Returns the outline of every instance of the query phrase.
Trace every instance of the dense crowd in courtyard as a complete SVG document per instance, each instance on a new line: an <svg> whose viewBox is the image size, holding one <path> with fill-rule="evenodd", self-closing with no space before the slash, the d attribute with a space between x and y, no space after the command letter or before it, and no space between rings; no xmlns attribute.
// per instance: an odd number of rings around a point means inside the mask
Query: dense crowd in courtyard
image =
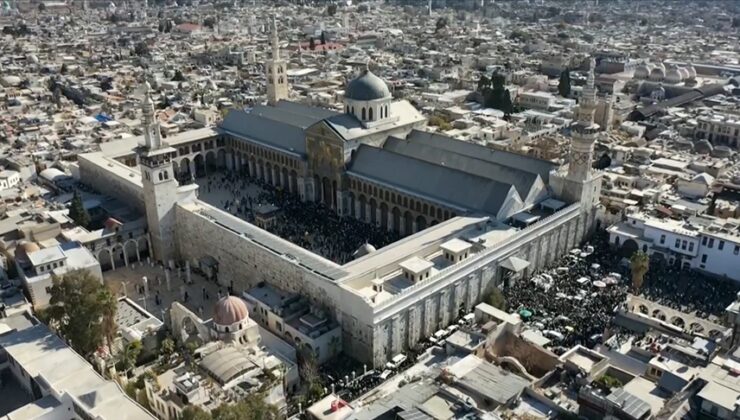
<svg viewBox="0 0 740 420"><path fill-rule="evenodd" d="M618 308L625 302L632 285L629 264L624 261L622 256L610 249L606 236L603 232L594 237L591 244L576 252L572 252L548 269L532 275L530 279L516 282L505 290L508 311L518 311L526 322L534 326L553 341L555 349L566 349L577 343L592 344L598 340ZM728 280L712 278L695 272L652 262L646 275L639 296L674 309L715 321L735 298L740 286Z"/></svg>
<svg viewBox="0 0 740 420"><path fill-rule="evenodd" d="M235 173L216 173L207 177L205 185L201 186L206 194L218 191L226 192L225 197L219 197L216 203L210 203L220 207L230 213L250 222L255 222L255 210L261 206L271 205L278 209L275 222L267 230L293 243L339 264L343 264L355 258L355 252L366 243L378 249L399 240L401 236L397 233L385 230L350 217L339 216L331 209L320 203L302 201L296 196L256 179ZM256 185L258 189L250 188Z"/></svg>

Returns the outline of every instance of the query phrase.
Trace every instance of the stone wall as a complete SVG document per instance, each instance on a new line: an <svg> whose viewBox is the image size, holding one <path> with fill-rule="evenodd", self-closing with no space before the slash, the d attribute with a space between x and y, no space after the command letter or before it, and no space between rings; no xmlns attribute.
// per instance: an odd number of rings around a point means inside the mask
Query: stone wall
<svg viewBox="0 0 740 420"><path fill-rule="evenodd" d="M137 169L129 167L117 161L103 157L101 153L79 154L78 159L81 181L101 193L115 198L133 206L143 213L145 209L141 176Z"/></svg>
<svg viewBox="0 0 740 420"><path fill-rule="evenodd" d="M232 286L235 294L240 294L262 282L266 282L284 290L299 293L309 298L313 303L331 310L337 307L336 303L337 287L332 281L306 268L247 237L215 222L206 216L198 213L199 208L207 207L206 203L198 202L196 205L176 205L176 234L180 257L195 264L203 257L208 256L213 257L218 263L218 283L225 287ZM248 223L235 218L237 223Z"/></svg>

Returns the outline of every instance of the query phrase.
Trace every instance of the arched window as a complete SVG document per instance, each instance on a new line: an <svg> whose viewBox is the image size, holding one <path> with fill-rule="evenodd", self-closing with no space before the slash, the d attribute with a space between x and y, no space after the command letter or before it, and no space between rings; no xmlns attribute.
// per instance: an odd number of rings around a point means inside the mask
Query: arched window
<svg viewBox="0 0 740 420"><path fill-rule="evenodd" d="M369 120L373 121L373 108L371 108L373 107L369 108Z"/></svg>
<svg viewBox="0 0 740 420"><path fill-rule="evenodd" d="M389 115L388 109L388 105L385 105L385 117L387 118Z"/></svg>
<svg viewBox="0 0 740 420"><path fill-rule="evenodd" d="M363 106L361 113L361 117L362 121L365 121L366 119L366 110Z"/></svg>
<svg viewBox="0 0 740 420"><path fill-rule="evenodd" d="M163 179L163 173L161 172L159 172L158 176L160 181L164 180Z"/></svg>
<svg viewBox="0 0 740 420"><path fill-rule="evenodd" d="M278 80L279 85L280 84L283 84L283 78L281 75Z"/></svg>

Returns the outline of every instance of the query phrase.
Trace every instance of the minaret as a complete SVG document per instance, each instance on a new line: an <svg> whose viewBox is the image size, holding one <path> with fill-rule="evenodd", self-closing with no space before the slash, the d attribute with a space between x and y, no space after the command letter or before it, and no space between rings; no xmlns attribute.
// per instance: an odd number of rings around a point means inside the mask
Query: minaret
<svg viewBox="0 0 740 420"><path fill-rule="evenodd" d="M142 186L143 190L148 232L150 241L150 254L154 258L165 263L176 258L175 235L175 206L177 202L177 190L178 184L175 179L172 160L176 154L176 150L162 142L159 124L155 121L154 108L150 95L150 85L144 82L145 93L142 102L142 108L144 131L144 144L138 148Z"/></svg>
<svg viewBox="0 0 740 420"><path fill-rule="evenodd" d="M142 103L142 117L144 130L145 146L150 150L155 150L160 148L162 144L161 137L161 131L159 123L155 121L154 109L154 105L151 99L150 92L151 94L151 87L149 83L145 81L144 88L144 97Z"/></svg>
<svg viewBox="0 0 740 420"><path fill-rule="evenodd" d="M599 126L594 123L594 116L596 108L596 90L594 84L594 77L595 62L592 58L590 62L590 67L587 82L583 89L579 104L576 110L575 117L576 122L572 128L572 137L570 155L570 161L568 171L568 177L574 180L581 181L586 180L590 172L593 156L593 148Z"/></svg>
<svg viewBox="0 0 740 420"><path fill-rule="evenodd" d="M595 69L595 61L591 59L587 82L583 89L580 101L575 113L575 122L571 127L571 146L567 173L550 180L558 185L554 190L559 192L559 197L569 203L580 203L584 214L591 214L594 207L598 202L600 193L601 175L592 170L592 166L594 145L599 126L593 122L596 108Z"/></svg>
<svg viewBox="0 0 740 420"><path fill-rule="evenodd" d="M278 101L289 98L289 90L287 76L287 62L280 58L280 53L278 37L278 33L276 19L273 17L273 25L271 37L272 59L267 64L267 92L268 104L275 105Z"/></svg>

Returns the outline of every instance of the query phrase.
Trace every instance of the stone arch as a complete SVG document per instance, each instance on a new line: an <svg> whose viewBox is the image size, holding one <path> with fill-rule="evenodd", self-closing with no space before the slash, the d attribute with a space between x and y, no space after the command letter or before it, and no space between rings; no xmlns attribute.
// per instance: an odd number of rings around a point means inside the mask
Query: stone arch
<svg viewBox="0 0 740 420"><path fill-rule="evenodd" d="M690 324L689 325L688 329L691 333L696 334L700 334L704 333L705 329L704 328L701 324L697 322L694 322Z"/></svg>
<svg viewBox="0 0 740 420"><path fill-rule="evenodd" d="M391 210L392 216L392 223L393 231L397 232L401 232L401 213L398 207L393 207L392 212Z"/></svg>
<svg viewBox="0 0 740 420"><path fill-rule="evenodd" d="M378 207L375 198L371 198L370 203L370 223L373 225L377 225L378 220L377 219L377 211Z"/></svg>
<svg viewBox="0 0 740 420"><path fill-rule="evenodd" d="M649 310L647 306L645 305L640 304L637 309L638 309L639 312L646 315L649 315Z"/></svg>
<svg viewBox="0 0 740 420"><path fill-rule="evenodd" d="M144 258L149 257L150 253L149 255L150 246L148 238L145 236L141 236L143 237L138 238L137 243L139 255L140 259Z"/></svg>
<svg viewBox="0 0 740 420"><path fill-rule="evenodd" d="M659 309L654 309L651 314L652 317L658 319L662 321L666 321L667 319L666 315L662 310L658 308Z"/></svg>
<svg viewBox="0 0 740 420"><path fill-rule="evenodd" d="M108 248L104 248L99 250L96 256L98 261L101 266L101 270L105 271L108 270L115 269L115 265L110 251Z"/></svg>
<svg viewBox="0 0 740 420"><path fill-rule="evenodd" d="M281 174L281 178L283 190L290 191L290 181L289 177L288 170L286 167L282 167Z"/></svg>
<svg viewBox="0 0 740 420"><path fill-rule="evenodd" d="M358 216L360 220L365 221L367 221L367 202L366 198L364 194L361 194L359 197L360 212Z"/></svg>
<svg viewBox="0 0 740 420"><path fill-rule="evenodd" d="M385 202L381 202L380 207L380 224L383 229L388 229L388 206Z"/></svg>
<svg viewBox="0 0 740 420"><path fill-rule="evenodd" d="M425 217L421 215L420 215L416 217L416 231L418 232L424 230L427 226L427 222Z"/></svg>
<svg viewBox="0 0 740 420"><path fill-rule="evenodd" d="M323 195L322 200L325 205L331 207L333 202L331 195L332 190L332 186L331 182L327 176L322 179L322 189Z"/></svg>
<svg viewBox="0 0 740 420"><path fill-rule="evenodd" d="M722 331L715 329L711 329L708 333L708 337L714 340L720 339L721 338L723 334Z"/></svg>
<svg viewBox="0 0 740 420"><path fill-rule="evenodd" d="M348 212L351 217L356 217L355 202L355 198L354 194L351 190L347 195L348 205Z"/></svg>
<svg viewBox="0 0 740 420"><path fill-rule="evenodd" d="M111 246L111 254L114 261L117 267L124 265L126 260L124 246L120 243Z"/></svg>
<svg viewBox="0 0 740 420"><path fill-rule="evenodd" d="M374 116L374 112L372 107L370 107L368 111L368 119L371 121L373 121Z"/></svg>
<svg viewBox="0 0 740 420"><path fill-rule="evenodd" d="M366 109L364 106L361 111L361 117L362 121L365 121L366 119Z"/></svg>
<svg viewBox="0 0 740 420"><path fill-rule="evenodd" d="M257 160L257 178L263 181L267 180L266 179L265 171L265 167L264 163L262 159Z"/></svg>
<svg viewBox="0 0 740 420"><path fill-rule="evenodd" d="M264 167L265 177L264 179L266 183L270 185L274 185L273 182L273 171L272 166L270 162L266 162Z"/></svg>
<svg viewBox="0 0 740 420"><path fill-rule="evenodd" d="M629 258L637 251L640 249L636 241L632 239L626 239L623 243L620 249L620 253L622 257Z"/></svg>
<svg viewBox="0 0 740 420"><path fill-rule="evenodd" d="M139 248L137 241L133 239L130 239L125 242L124 246L124 250L126 259L126 263L129 264L136 261L140 261Z"/></svg>
<svg viewBox="0 0 740 420"><path fill-rule="evenodd" d="M680 328L685 329L686 325L686 323L682 317L678 316L673 316L670 320L671 324Z"/></svg>
<svg viewBox="0 0 740 420"><path fill-rule="evenodd" d="M181 178L185 178L189 179L192 178L191 167L191 160L186 157L180 160L179 172L178 173Z"/></svg>
<svg viewBox="0 0 740 420"><path fill-rule="evenodd" d="M410 211L405 211L403 217L404 215L404 235L411 235L413 232L413 217Z"/></svg>
<svg viewBox="0 0 740 420"><path fill-rule="evenodd" d="M297 173L295 170L291 170L290 173L290 191L293 193L299 193L298 188L298 178Z"/></svg>
<svg viewBox="0 0 740 420"><path fill-rule="evenodd" d="M175 179L178 179L180 172L180 165L179 161L175 160L173 160L173 172Z"/></svg>
<svg viewBox="0 0 740 420"><path fill-rule="evenodd" d="M222 148L217 151L216 156L216 164L218 168L222 169L226 167L226 152L224 148Z"/></svg>
<svg viewBox="0 0 740 420"><path fill-rule="evenodd" d="M204 156L200 152L193 157L195 172L195 177L198 178L202 177L206 175L206 165Z"/></svg>

